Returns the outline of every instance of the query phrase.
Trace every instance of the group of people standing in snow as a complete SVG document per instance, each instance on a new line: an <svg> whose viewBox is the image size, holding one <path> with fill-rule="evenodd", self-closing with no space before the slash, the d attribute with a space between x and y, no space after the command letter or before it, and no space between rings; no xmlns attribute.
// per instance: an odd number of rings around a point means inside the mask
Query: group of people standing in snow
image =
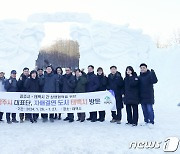
<svg viewBox="0 0 180 154"><path fill-rule="evenodd" d="M145 124L154 124L154 112L153 108L154 100L154 91L153 84L157 83L157 78L153 69L149 70L146 64L142 63L140 66L140 74L138 77L132 66L127 66L125 73L125 78L123 79L120 72L118 72L116 66L110 66L110 73L107 77L104 75L103 68L99 67L97 70L97 74L94 73L94 66L90 65L88 67L88 71L87 75L83 70L77 69L76 68L74 72L70 67L65 68L65 75L61 67L57 67L54 71L52 66L47 66L45 72L43 69L33 70L30 73L28 68L24 68L23 72L18 80L16 78L17 71L12 69L11 74L9 79L4 78L4 72L0 71L0 92L31 92L54 93L76 93L93 92L109 90L113 90L115 95L116 105L116 111L112 111L112 120L109 122L114 123L121 124L122 114L122 109L125 103L127 115L127 125L138 126L138 107L140 103L142 108ZM78 113L78 117L77 121L83 122L86 120L93 122L99 121L101 122L105 121L106 111L98 111L100 112L93 111L95 112L90 112L90 116L86 119L85 113ZM27 120L33 123L36 122L39 117L39 114L33 113L19 113L20 124ZM6 113L6 119L8 124L14 123L18 123L19 121L16 120L16 113ZM54 122L55 118L61 120L61 113L57 113L53 114L49 114L49 118L50 122ZM74 121L74 113L68 113L66 118L62 120L72 122ZM41 114L42 122L48 122L48 114ZM0 112L0 121L2 121L3 116L3 112Z"/></svg>

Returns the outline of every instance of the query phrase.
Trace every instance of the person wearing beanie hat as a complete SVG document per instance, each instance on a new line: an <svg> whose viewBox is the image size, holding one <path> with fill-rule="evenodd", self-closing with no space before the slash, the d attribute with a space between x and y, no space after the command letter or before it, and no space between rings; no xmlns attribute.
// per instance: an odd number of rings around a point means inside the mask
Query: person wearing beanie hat
<svg viewBox="0 0 180 154"><path fill-rule="evenodd" d="M17 74L16 70L12 70L11 73L12 74Z"/></svg>

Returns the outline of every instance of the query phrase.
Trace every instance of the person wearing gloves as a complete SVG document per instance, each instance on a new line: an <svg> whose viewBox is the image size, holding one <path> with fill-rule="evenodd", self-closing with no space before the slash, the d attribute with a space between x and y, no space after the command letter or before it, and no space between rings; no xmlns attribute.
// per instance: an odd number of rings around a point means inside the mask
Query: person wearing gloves
<svg viewBox="0 0 180 154"><path fill-rule="evenodd" d="M140 74L139 78L140 88L140 104L141 104L144 117L144 120L145 124L152 124L153 127L154 123L154 112L153 105L155 101L154 100L154 89L153 85L158 82L158 80L154 71L154 70L151 69L151 71L148 69L146 64L144 63L143 62L140 66Z"/></svg>

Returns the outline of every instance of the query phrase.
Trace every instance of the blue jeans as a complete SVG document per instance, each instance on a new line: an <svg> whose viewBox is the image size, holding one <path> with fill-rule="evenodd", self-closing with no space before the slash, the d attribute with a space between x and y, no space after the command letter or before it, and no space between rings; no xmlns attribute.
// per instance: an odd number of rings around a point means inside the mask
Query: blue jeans
<svg viewBox="0 0 180 154"><path fill-rule="evenodd" d="M141 104L141 105L143 112L144 118L144 122L149 123L155 124L154 123L154 115L153 104Z"/></svg>

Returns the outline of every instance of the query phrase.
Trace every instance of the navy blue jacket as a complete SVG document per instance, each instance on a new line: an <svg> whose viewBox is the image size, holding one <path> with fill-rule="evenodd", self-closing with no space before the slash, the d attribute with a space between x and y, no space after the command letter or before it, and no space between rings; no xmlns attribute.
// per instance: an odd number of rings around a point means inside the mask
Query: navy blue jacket
<svg viewBox="0 0 180 154"><path fill-rule="evenodd" d="M95 72L89 72L91 73L87 73L87 81L86 88L86 92L94 92L98 90L99 86L99 81L98 77L93 73Z"/></svg>
<svg viewBox="0 0 180 154"><path fill-rule="evenodd" d="M145 73L140 73L139 79L140 85L140 103L143 104L154 104L154 89L153 84L157 83L158 81L158 80L154 71L153 70L149 71L149 70Z"/></svg>
<svg viewBox="0 0 180 154"><path fill-rule="evenodd" d="M8 92L17 92L18 91L17 84L17 80L14 78L10 77L9 79L5 81L5 88L7 91ZM9 83L9 80L11 80L11 83Z"/></svg>
<svg viewBox="0 0 180 154"><path fill-rule="evenodd" d="M116 104L116 108L119 109L123 108L122 97L124 85L124 82L120 72L117 72L113 75L112 73L108 75L108 85L107 89L109 90L113 90L115 94Z"/></svg>
<svg viewBox="0 0 180 154"><path fill-rule="evenodd" d="M63 75L62 80L62 93L73 93L76 86L76 83L75 76L72 75L72 72L71 74L67 74Z"/></svg>
<svg viewBox="0 0 180 154"><path fill-rule="evenodd" d="M127 104L139 104L139 80L136 73L135 73L131 76L127 75L124 80L124 103Z"/></svg>
<svg viewBox="0 0 180 154"><path fill-rule="evenodd" d="M40 78L44 78L44 75L40 75L39 77L38 75L39 81L43 80ZM43 85L40 85L40 91L38 92L43 92ZM39 82L39 84L40 84L40 83Z"/></svg>
<svg viewBox="0 0 180 154"><path fill-rule="evenodd" d="M53 73L48 74L46 73L43 78L42 76L40 79L40 86L41 86L43 87L42 91L46 93L58 93L59 91L59 80L57 75Z"/></svg>

